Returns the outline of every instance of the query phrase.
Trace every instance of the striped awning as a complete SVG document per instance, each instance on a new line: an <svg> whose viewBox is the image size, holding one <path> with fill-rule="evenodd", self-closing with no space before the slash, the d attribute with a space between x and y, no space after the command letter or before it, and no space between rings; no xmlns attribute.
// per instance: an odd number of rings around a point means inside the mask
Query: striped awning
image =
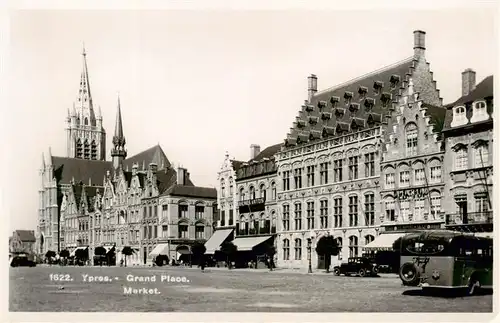
<svg viewBox="0 0 500 323"><path fill-rule="evenodd" d="M74 257L76 253L77 250L84 250L88 248L89 247L78 247L76 248L70 253L70 257Z"/></svg>
<svg viewBox="0 0 500 323"><path fill-rule="evenodd" d="M236 238L231 242L237 247L237 251L250 251L256 246L264 242L272 237L271 235L267 236L249 237L240 238Z"/></svg>
<svg viewBox="0 0 500 323"><path fill-rule="evenodd" d="M203 245L207 248L205 254L214 254L216 250L217 251L219 250L220 246L228 237L233 231L233 229L221 229L223 230L218 230L214 232L210 239Z"/></svg>
<svg viewBox="0 0 500 323"><path fill-rule="evenodd" d="M397 239L402 237L406 235L406 233L383 233L377 237L371 242L362 248L366 250L371 250L388 251L393 250L393 244Z"/></svg>

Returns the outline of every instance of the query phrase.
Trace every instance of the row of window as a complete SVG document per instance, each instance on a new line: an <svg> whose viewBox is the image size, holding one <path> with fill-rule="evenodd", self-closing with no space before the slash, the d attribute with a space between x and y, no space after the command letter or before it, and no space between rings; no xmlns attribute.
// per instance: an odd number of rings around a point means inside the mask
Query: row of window
<svg viewBox="0 0 500 323"><path fill-rule="evenodd" d="M472 160L473 164L472 167L476 168L488 166L490 163L490 158L488 149L488 145L481 145L473 149L474 154ZM462 147L455 152L454 161L454 167L456 171L470 169L469 162L469 156L467 147Z"/></svg>
<svg viewBox="0 0 500 323"><path fill-rule="evenodd" d="M304 186L302 180L303 179L302 168L297 168L292 171L282 171L283 190L286 191L291 189L290 180L293 174L293 179L294 189L300 189L304 187L312 187L316 185L322 185L330 183L341 182L345 180L355 180L360 178L359 167L361 160L360 156L352 156L347 158L347 178L344 178L344 163L345 159L338 159L333 161L333 178L329 178L329 171L328 162L320 163L319 166L319 182L316 182L316 165L307 166L305 174L306 176L306 181ZM364 154L364 177L370 177L375 176L375 152Z"/></svg>
<svg viewBox="0 0 500 323"><path fill-rule="evenodd" d="M306 247L307 249L307 242L305 243L302 242L303 239L297 238L294 241L294 260L302 260L303 248ZM357 236L349 236L349 257L357 257L359 249L360 248ZM290 239L284 239L282 243L283 256L283 260L290 260ZM368 234L365 238L365 246L374 240L374 236ZM342 238L336 238L338 246L342 249ZM339 253L339 259L341 259L341 253Z"/></svg>
<svg viewBox="0 0 500 323"><path fill-rule="evenodd" d="M97 158L97 145L94 140L90 143L89 144L87 138L83 144L79 138L76 143L76 158L85 159L89 159L96 160Z"/></svg>
<svg viewBox="0 0 500 323"><path fill-rule="evenodd" d="M426 185L427 183L432 184L437 183L441 183L442 179L442 171L441 166L434 166L430 168L430 176L428 177L424 168L417 169L413 170L413 185ZM403 170L399 172L399 178L398 187L409 187L411 179L410 170ZM385 189L391 189L395 188L395 173L392 172L385 174Z"/></svg>
<svg viewBox="0 0 500 323"><path fill-rule="evenodd" d="M319 201L319 223L316 223L315 208L315 201L310 201L306 203L305 222L304 221L301 202L294 203L293 218L294 230L313 229L321 229L333 227L337 228L346 226L353 227L362 225L370 226L375 225L375 197L373 193L368 193L364 195L364 212L360 215L359 208L359 200L357 195L352 195L347 198L348 206L348 218L349 223L343 223L343 197L338 197L334 198L332 207L333 215L333 222L330 222L329 212L329 200L323 200ZM282 220L283 226L283 231L290 231L290 205L287 204L283 206L283 216ZM359 220L359 216L364 216L364 220L363 224Z"/></svg>
<svg viewBox="0 0 500 323"><path fill-rule="evenodd" d="M472 103L472 113L471 121L472 123L487 120L489 117L487 110L487 105L485 101L480 101ZM461 126L467 124L469 121L467 117L466 108L465 106L458 106L453 108L453 117L451 125L453 127Z"/></svg>
<svg viewBox="0 0 500 323"><path fill-rule="evenodd" d="M391 198L385 202L385 212L387 221L396 221L396 206L398 206L400 221L409 221L409 216L411 213L413 217L413 221L420 221L424 220L426 198L419 198L415 200L412 204L413 212L411 212L410 201L401 201L397 202ZM440 213L441 209L441 200L442 198L440 194L436 192L432 192L430 198L430 214L435 216Z"/></svg>
<svg viewBox="0 0 500 323"><path fill-rule="evenodd" d="M261 184L259 188L258 197L267 200L267 190L264 184ZM256 199L257 197L257 193L254 186L250 185L248 193L249 191L248 199ZM272 182L270 186L271 186L271 200L276 200L277 196L277 193L276 186L275 182ZM247 199L247 196L245 192L243 187L240 187L239 192L239 201L243 201Z"/></svg>

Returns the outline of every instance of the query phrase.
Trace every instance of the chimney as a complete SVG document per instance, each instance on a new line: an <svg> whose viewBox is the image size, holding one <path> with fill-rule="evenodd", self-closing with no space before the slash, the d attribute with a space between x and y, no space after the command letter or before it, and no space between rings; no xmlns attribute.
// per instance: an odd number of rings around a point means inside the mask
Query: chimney
<svg viewBox="0 0 500 323"><path fill-rule="evenodd" d="M254 144L253 143L250 147L251 150L250 159L254 159L260 152L260 145Z"/></svg>
<svg viewBox="0 0 500 323"><path fill-rule="evenodd" d="M314 94L317 92L317 77L315 74L311 74L308 78L308 102L310 103Z"/></svg>
<svg viewBox="0 0 500 323"><path fill-rule="evenodd" d="M426 35L425 31L418 30L414 30L414 58L418 59L420 58L424 58L425 56L425 35Z"/></svg>
<svg viewBox="0 0 500 323"><path fill-rule="evenodd" d="M469 68L462 72L462 96L466 96L475 89L476 83L476 72Z"/></svg>
<svg viewBox="0 0 500 323"><path fill-rule="evenodd" d="M184 185L185 183L185 169L180 167L178 167L177 170L177 185Z"/></svg>

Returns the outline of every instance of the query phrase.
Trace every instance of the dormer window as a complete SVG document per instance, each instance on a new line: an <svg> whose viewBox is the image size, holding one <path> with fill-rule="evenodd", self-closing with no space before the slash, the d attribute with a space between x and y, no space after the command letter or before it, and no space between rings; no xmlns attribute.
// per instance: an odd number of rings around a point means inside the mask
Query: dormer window
<svg viewBox="0 0 500 323"><path fill-rule="evenodd" d="M392 75L390 79L391 85L391 89L395 89L399 83L400 81L400 76L398 75Z"/></svg>
<svg viewBox="0 0 500 323"><path fill-rule="evenodd" d="M348 91L346 91L344 95L345 102L346 104L350 104L351 100L353 96L353 93Z"/></svg>
<svg viewBox="0 0 500 323"><path fill-rule="evenodd" d="M384 84L382 81L375 81L373 86L374 92L376 95L380 94Z"/></svg>
<svg viewBox="0 0 500 323"><path fill-rule="evenodd" d="M366 96L368 89L365 87L364 86L360 86L358 90L358 95L359 93L360 100L363 100Z"/></svg>
<svg viewBox="0 0 500 323"><path fill-rule="evenodd" d="M314 110L314 106L312 105L308 105L310 104L306 105L305 110L308 112L310 112Z"/></svg>
<svg viewBox="0 0 500 323"><path fill-rule="evenodd" d="M349 107L350 111L354 112L359 110L359 104L357 103L351 103Z"/></svg>
<svg viewBox="0 0 500 323"><path fill-rule="evenodd" d="M365 99L364 104L368 111L370 109L374 106L375 103L375 100L372 98L369 97Z"/></svg>
<svg viewBox="0 0 500 323"><path fill-rule="evenodd" d="M390 93L384 92L383 94L382 92L381 99L383 107L387 107L387 106L389 102L392 98L392 94Z"/></svg>
<svg viewBox="0 0 500 323"><path fill-rule="evenodd" d="M465 106L459 106L454 108L453 109L453 117L451 125L453 127L459 126L467 124L467 119Z"/></svg>
<svg viewBox="0 0 500 323"><path fill-rule="evenodd" d="M477 122L486 120L490 117L489 116L486 109L486 102L484 101L477 101L472 104L473 109L472 110L472 115L471 122Z"/></svg>
<svg viewBox="0 0 500 323"><path fill-rule="evenodd" d="M319 101L317 105L319 109L322 109L326 107L327 106L327 102L325 101Z"/></svg>
<svg viewBox="0 0 500 323"><path fill-rule="evenodd" d="M316 124L318 121L318 117L314 116L309 116L308 119L310 124Z"/></svg>
<svg viewBox="0 0 500 323"><path fill-rule="evenodd" d="M332 96L330 99L330 103L331 103L334 108L339 101L340 103L340 98L336 96Z"/></svg>

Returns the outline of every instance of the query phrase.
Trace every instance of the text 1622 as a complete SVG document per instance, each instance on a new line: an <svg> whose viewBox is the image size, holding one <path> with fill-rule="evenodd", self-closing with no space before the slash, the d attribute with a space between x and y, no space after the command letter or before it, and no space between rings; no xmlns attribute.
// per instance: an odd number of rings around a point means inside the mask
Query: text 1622
<svg viewBox="0 0 500 323"><path fill-rule="evenodd" d="M49 279L52 281L72 281L71 276L68 274L49 274Z"/></svg>

